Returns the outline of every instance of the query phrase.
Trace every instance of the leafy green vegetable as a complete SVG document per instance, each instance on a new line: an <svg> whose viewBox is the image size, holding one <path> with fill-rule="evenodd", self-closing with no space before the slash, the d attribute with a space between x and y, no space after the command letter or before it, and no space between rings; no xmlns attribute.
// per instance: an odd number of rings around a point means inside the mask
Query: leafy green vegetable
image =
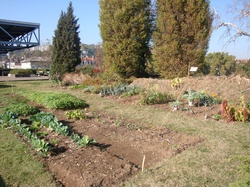
<svg viewBox="0 0 250 187"><path fill-rule="evenodd" d="M78 134L72 134L71 137L71 139L75 142L80 146L83 146L84 147L90 144L92 144L96 142L96 140L94 139L88 139L90 138L86 135L81 138Z"/></svg>
<svg viewBox="0 0 250 187"><path fill-rule="evenodd" d="M71 111L66 111L65 114L68 119L77 119L81 120L85 118L85 115L83 111L81 110L75 110Z"/></svg>
<svg viewBox="0 0 250 187"><path fill-rule="evenodd" d="M5 124L4 128L5 127L11 127L16 131L24 136L29 141L36 151L42 154L43 155L47 155L51 148L49 145L49 143L44 141L43 139L39 139L37 135L31 131L31 129L25 124L21 124L21 120L16 117L18 116L14 113L9 111L0 116L0 124Z"/></svg>
<svg viewBox="0 0 250 187"><path fill-rule="evenodd" d="M173 99L173 96L171 94L158 92L156 91L149 91L145 90L145 91L141 93L142 97L141 100L141 104L146 105L156 104L160 104L168 102Z"/></svg>
<svg viewBox="0 0 250 187"><path fill-rule="evenodd" d="M35 93L37 92L31 93L23 92L22 95L33 101L52 109L71 109L84 107L88 107L88 104L83 100L79 99L76 97L72 95L67 93L43 92Z"/></svg>
<svg viewBox="0 0 250 187"><path fill-rule="evenodd" d="M57 118L51 113L50 113L41 112L36 115L30 116L29 120L33 121L32 122L32 124L38 124L45 127L50 128L51 128L56 132L65 136L67 136L69 133L68 126L63 125L61 122L59 122Z"/></svg>
<svg viewBox="0 0 250 187"><path fill-rule="evenodd" d="M38 111L38 109L37 108L33 106L29 106L28 104L24 103L20 102L22 103L12 103L5 108L5 111L11 111L19 115L20 116L26 116L37 113Z"/></svg>
<svg viewBox="0 0 250 187"><path fill-rule="evenodd" d="M9 125L9 122L10 124L12 120L13 122L13 120L18 118L18 115L17 114L12 112L13 111L8 111L6 112L0 116L0 126L5 127Z"/></svg>

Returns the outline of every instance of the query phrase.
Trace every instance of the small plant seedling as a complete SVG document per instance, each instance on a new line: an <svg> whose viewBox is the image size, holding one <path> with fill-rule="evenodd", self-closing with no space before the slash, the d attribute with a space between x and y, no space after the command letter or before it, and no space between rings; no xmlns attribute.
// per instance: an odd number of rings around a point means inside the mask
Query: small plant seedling
<svg viewBox="0 0 250 187"><path fill-rule="evenodd" d="M213 117L212 118L218 121L222 119L222 116L219 114L215 114L211 116Z"/></svg>
<svg viewBox="0 0 250 187"><path fill-rule="evenodd" d="M96 140L94 139L89 139L88 135L84 135L82 138L77 134L72 134L71 137L72 140L77 143L78 146L82 146L84 147L90 144L96 143Z"/></svg>
<svg viewBox="0 0 250 187"><path fill-rule="evenodd" d="M170 106L174 109L171 109L174 111L179 110L180 105L182 105L182 102L178 100L177 100L173 102L170 102Z"/></svg>
<svg viewBox="0 0 250 187"><path fill-rule="evenodd" d="M83 111L81 110L74 110L72 111L66 111L65 114L68 119L82 120L83 119L86 117Z"/></svg>
<svg viewBox="0 0 250 187"><path fill-rule="evenodd" d="M52 145L57 145L59 142L60 141L56 139L53 139L51 140L50 141Z"/></svg>

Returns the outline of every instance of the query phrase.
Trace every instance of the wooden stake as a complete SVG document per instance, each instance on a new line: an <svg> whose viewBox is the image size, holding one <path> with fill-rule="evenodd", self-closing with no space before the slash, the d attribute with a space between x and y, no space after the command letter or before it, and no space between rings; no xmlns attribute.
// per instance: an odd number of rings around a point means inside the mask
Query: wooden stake
<svg viewBox="0 0 250 187"><path fill-rule="evenodd" d="M144 170L145 157L145 154L143 157L142 166L142 174Z"/></svg>

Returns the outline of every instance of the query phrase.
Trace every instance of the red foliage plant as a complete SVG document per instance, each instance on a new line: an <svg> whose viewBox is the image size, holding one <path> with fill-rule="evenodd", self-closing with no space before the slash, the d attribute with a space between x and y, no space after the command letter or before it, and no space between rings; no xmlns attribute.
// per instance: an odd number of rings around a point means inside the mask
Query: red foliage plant
<svg viewBox="0 0 250 187"><path fill-rule="evenodd" d="M227 100L223 100L222 105L222 117L226 118L227 120L227 122L229 122L233 120L233 116L231 116L231 115L227 108L228 107L228 103Z"/></svg>
<svg viewBox="0 0 250 187"><path fill-rule="evenodd" d="M244 122L246 122L247 118L247 109L245 107L243 112L244 116Z"/></svg>

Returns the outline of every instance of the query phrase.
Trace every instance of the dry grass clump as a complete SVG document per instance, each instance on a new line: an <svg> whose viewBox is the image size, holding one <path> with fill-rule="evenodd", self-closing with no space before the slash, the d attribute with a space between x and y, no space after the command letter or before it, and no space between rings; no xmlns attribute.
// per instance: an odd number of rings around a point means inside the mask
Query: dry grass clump
<svg viewBox="0 0 250 187"><path fill-rule="evenodd" d="M89 75L84 74L81 72L74 72L72 73L67 73L63 75L62 80L62 85L69 85L80 84L86 80L86 79L90 78Z"/></svg>

